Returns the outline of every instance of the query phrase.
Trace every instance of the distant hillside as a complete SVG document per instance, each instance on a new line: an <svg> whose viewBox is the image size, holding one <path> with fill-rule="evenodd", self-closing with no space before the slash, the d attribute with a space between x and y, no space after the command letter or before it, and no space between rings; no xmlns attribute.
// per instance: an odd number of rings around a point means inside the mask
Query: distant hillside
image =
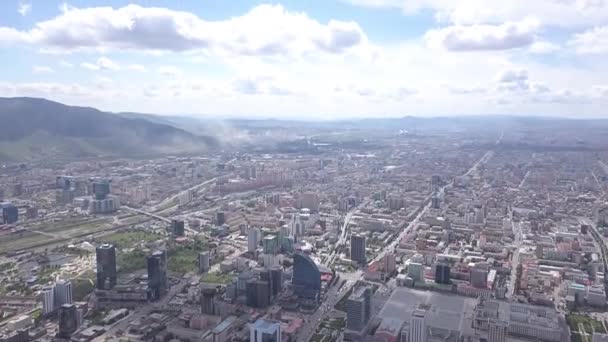
<svg viewBox="0 0 608 342"><path fill-rule="evenodd" d="M155 122L141 118L127 118L114 114L103 112L93 108L69 106L43 99L33 98L0 98L0 160L17 161L44 158L57 158L64 159L90 157L121 156L141 156L158 154L194 152L217 146L217 142L214 138L199 136L175 127L168 123Z"/></svg>

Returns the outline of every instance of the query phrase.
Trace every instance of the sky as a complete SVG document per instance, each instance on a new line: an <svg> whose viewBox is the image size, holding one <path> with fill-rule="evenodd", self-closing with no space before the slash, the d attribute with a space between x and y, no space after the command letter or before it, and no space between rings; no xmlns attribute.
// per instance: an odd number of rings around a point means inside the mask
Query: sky
<svg viewBox="0 0 608 342"><path fill-rule="evenodd" d="M608 0L287 0L283 1L207 0L175 1L1 0L0 8L0 96L35 96L75 105L90 106L109 111L129 111L175 115L193 114L212 117L241 117L319 119L337 118L506 114L575 117L608 117Z"/></svg>

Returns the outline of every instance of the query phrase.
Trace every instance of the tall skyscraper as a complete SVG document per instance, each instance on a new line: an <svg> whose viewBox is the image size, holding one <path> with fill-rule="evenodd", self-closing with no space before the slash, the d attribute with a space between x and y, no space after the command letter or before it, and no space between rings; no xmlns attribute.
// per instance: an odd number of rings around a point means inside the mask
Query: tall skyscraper
<svg viewBox="0 0 608 342"><path fill-rule="evenodd" d="M411 318L409 338L409 342L426 342L426 322L425 324L426 309L425 307L419 306L412 314Z"/></svg>
<svg viewBox="0 0 608 342"><path fill-rule="evenodd" d="M283 271L281 267L279 266L275 266L269 268L271 282L272 284L271 289L272 287L272 295L275 296L279 295L282 291L283 281Z"/></svg>
<svg viewBox="0 0 608 342"><path fill-rule="evenodd" d="M351 235L351 249L350 247L351 254L351 260L352 260L360 264L366 264L366 240L365 236L359 235Z"/></svg>
<svg viewBox="0 0 608 342"><path fill-rule="evenodd" d="M149 293L151 300L158 300L166 293L167 287L167 260L165 251L156 251L147 257L148 286Z"/></svg>
<svg viewBox="0 0 608 342"><path fill-rule="evenodd" d="M250 325L250 342L281 342L281 325L279 321L274 321L263 319L258 319L256 322Z"/></svg>
<svg viewBox="0 0 608 342"><path fill-rule="evenodd" d="M508 326L507 322L494 319L490 319L488 326L488 342L506 342Z"/></svg>
<svg viewBox="0 0 608 342"><path fill-rule="evenodd" d="M208 271L210 267L210 258L209 253L208 251L204 251L199 253L199 259L198 257L199 267L199 271L200 273L204 273Z"/></svg>
<svg viewBox="0 0 608 342"><path fill-rule="evenodd" d="M102 180L101 179L94 181L92 184L92 191L94 195L96 200L101 200L106 199L107 195L111 194L110 193L110 182L107 180Z"/></svg>
<svg viewBox="0 0 608 342"><path fill-rule="evenodd" d="M220 211L216 213L216 223L219 227L220 226L224 225L226 221L225 218L225 213Z"/></svg>
<svg viewBox="0 0 608 342"><path fill-rule="evenodd" d="M258 308L264 308L270 306L270 284L268 281L251 279L247 282L246 287L246 295L247 305L251 307Z"/></svg>
<svg viewBox="0 0 608 342"><path fill-rule="evenodd" d="M438 284L449 284L450 282L450 265L446 262L441 261L443 262L439 262L436 264L435 273L435 282Z"/></svg>
<svg viewBox="0 0 608 342"><path fill-rule="evenodd" d="M217 292L216 288L214 287L201 284L201 314L214 315L215 313L215 296Z"/></svg>
<svg viewBox="0 0 608 342"><path fill-rule="evenodd" d="M117 277L116 262L116 250L114 246L109 244L104 244L96 247L97 281L97 289L104 290L111 290L116 284Z"/></svg>
<svg viewBox="0 0 608 342"><path fill-rule="evenodd" d="M296 253L293 258L294 262L292 283L294 288L294 292L298 297L310 299L318 299L321 291L321 274L319 269L315 262L308 256L302 253Z"/></svg>
<svg viewBox="0 0 608 342"><path fill-rule="evenodd" d="M356 289L346 301L346 310L347 314L346 327L347 329L359 332L363 331L371 317L371 295L372 291L371 288L366 286Z"/></svg>
<svg viewBox="0 0 608 342"><path fill-rule="evenodd" d="M63 304L59 310L59 329L58 336L62 338L69 338L78 328L78 314L76 306L73 304Z"/></svg>
<svg viewBox="0 0 608 342"><path fill-rule="evenodd" d="M1 213L2 215L0 223L5 224L13 224L17 222L19 214L18 213L18 209L16 206L9 202L2 202L4 203L0 203Z"/></svg>
<svg viewBox="0 0 608 342"><path fill-rule="evenodd" d="M180 237L185 235L185 222L182 220L172 220L171 223L171 233L175 236Z"/></svg>
<svg viewBox="0 0 608 342"><path fill-rule="evenodd" d="M55 306L61 306L65 304L72 304L72 285L70 281L66 280L58 280L55 284L54 290L55 296Z"/></svg>
<svg viewBox="0 0 608 342"><path fill-rule="evenodd" d="M255 228L250 228L248 232L248 252L252 253L256 251L260 240L261 238L261 233L259 229L254 227Z"/></svg>
<svg viewBox="0 0 608 342"><path fill-rule="evenodd" d="M41 293L41 297L43 305L42 311L43 315L47 315L53 312L55 308L55 294L54 287L46 287L42 289Z"/></svg>

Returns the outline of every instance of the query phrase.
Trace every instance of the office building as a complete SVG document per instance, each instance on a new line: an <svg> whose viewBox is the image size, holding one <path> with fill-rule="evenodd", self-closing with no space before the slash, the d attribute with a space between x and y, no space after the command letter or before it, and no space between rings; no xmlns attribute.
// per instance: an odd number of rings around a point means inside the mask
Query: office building
<svg viewBox="0 0 608 342"><path fill-rule="evenodd" d="M79 323L78 320L78 314L76 306L73 304L65 304L60 307L59 312L59 327L58 336L62 338L69 338L78 328Z"/></svg>
<svg viewBox="0 0 608 342"><path fill-rule="evenodd" d="M295 294L299 297L309 299L318 299L321 291L321 274L317 265L309 256L302 253L296 253L294 256L293 277L292 282Z"/></svg>
<svg viewBox="0 0 608 342"><path fill-rule="evenodd" d="M351 260L352 260L360 264L366 264L366 240L365 236L359 235L351 235L351 244L350 248L351 256Z"/></svg>
<svg viewBox="0 0 608 342"><path fill-rule="evenodd" d="M279 266L274 266L269 268L271 285L272 291L272 296L276 296L280 294L282 292L283 282L283 271L281 267Z"/></svg>
<svg viewBox="0 0 608 342"><path fill-rule="evenodd" d="M252 279L247 282L246 287L246 297L247 305L254 308L264 308L270 306L270 284L268 281L260 280L256 280Z"/></svg>
<svg viewBox="0 0 608 342"><path fill-rule="evenodd" d="M104 200L110 193L110 182L107 180L103 180L99 179L92 182L92 192L96 200Z"/></svg>
<svg viewBox="0 0 608 342"><path fill-rule="evenodd" d="M70 281L64 280L58 280L55 284L54 290L55 298L55 306L61 306L65 304L72 304L72 285Z"/></svg>
<svg viewBox="0 0 608 342"><path fill-rule="evenodd" d="M96 272L97 284L97 289L104 290L111 290L116 284L117 277L116 260L116 250L114 246L109 244L104 244L96 247L96 260L97 268Z"/></svg>
<svg viewBox="0 0 608 342"><path fill-rule="evenodd" d="M274 321L263 319L258 319L256 322L250 325L250 342L281 342L281 323L278 321Z"/></svg>
<svg viewBox="0 0 608 342"><path fill-rule="evenodd" d="M185 234L185 222L182 220L172 220L171 223L171 232L174 236L179 237L184 236Z"/></svg>
<svg viewBox="0 0 608 342"><path fill-rule="evenodd" d="M435 283L440 284L449 284L450 282L450 265L446 262L439 262L436 264L435 271Z"/></svg>
<svg viewBox="0 0 608 342"><path fill-rule="evenodd" d="M358 332L362 332L365 328L371 317L371 295L372 291L370 287L360 287L354 291L346 301L346 311L347 315L346 324L346 328Z"/></svg>
<svg viewBox="0 0 608 342"><path fill-rule="evenodd" d="M43 306L42 309L42 314L45 315L51 314L55 309L55 294L54 287L46 287L42 289L41 294L41 298Z"/></svg>
<svg viewBox="0 0 608 342"><path fill-rule="evenodd" d="M225 224L226 223L225 214L225 213L220 211L216 213L216 225L221 226Z"/></svg>
<svg viewBox="0 0 608 342"><path fill-rule="evenodd" d="M506 342L507 338L508 326L507 322L494 319L490 319L488 325L488 342Z"/></svg>
<svg viewBox="0 0 608 342"><path fill-rule="evenodd" d="M215 313L215 298L217 291L215 287L201 284L201 314L214 315Z"/></svg>
<svg viewBox="0 0 608 342"><path fill-rule="evenodd" d="M199 273L203 273L207 272L210 268L210 258L208 250L203 252L199 253L198 263L199 267Z"/></svg>
<svg viewBox="0 0 608 342"><path fill-rule="evenodd" d="M277 254L278 250L278 237L275 235L269 235L263 238L263 249L265 254L273 254L271 255Z"/></svg>
<svg viewBox="0 0 608 342"><path fill-rule="evenodd" d="M408 268L408 277L412 278L415 281L421 281L423 280L423 276L424 266L420 263L414 262L410 262Z"/></svg>
<svg viewBox="0 0 608 342"><path fill-rule="evenodd" d="M0 207L2 212L2 224L13 224L17 222L18 220L19 212L18 214L18 209L16 206L9 202L2 202L4 203L0 203Z"/></svg>
<svg viewBox="0 0 608 342"><path fill-rule="evenodd" d="M470 273L470 281L471 285L477 288L486 288L487 286L488 269L487 266L483 265L482 266L476 265L475 267L471 268Z"/></svg>
<svg viewBox="0 0 608 342"><path fill-rule="evenodd" d="M436 194L434 194L431 198L431 208L434 209L440 209L440 199L438 195Z"/></svg>
<svg viewBox="0 0 608 342"><path fill-rule="evenodd" d="M167 292L167 260L165 251L156 251L147 257L147 263L148 285L149 295L151 300L158 300Z"/></svg>
<svg viewBox="0 0 608 342"><path fill-rule="evenodd" d="M425 319L427 309L423 306L419 306L412 314L411 319L409 337L409 342L426 342L427 338L427 329Z"/></svg>
<svg viewBox="0 0 608 342"><path fill-rule="evenodd" d="M248 232L248 252L254 253L256 251L261 238L261 233L259 229L257 228L250 228Z"/></svg>

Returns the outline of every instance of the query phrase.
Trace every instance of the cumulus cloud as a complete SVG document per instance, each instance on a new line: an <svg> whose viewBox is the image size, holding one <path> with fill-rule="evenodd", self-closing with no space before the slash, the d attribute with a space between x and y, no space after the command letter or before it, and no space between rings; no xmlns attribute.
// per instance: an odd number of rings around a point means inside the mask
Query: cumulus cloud
<svg viewBox="0 0 608 342"><path fill-rule="evenodd" d="M53 98L57 96L66 96L71 97L88 96L92 94L91 89L78 84L71 84L47 82L38 82L12 83L0 82L0 87L1 91L4 96L25 96L40 97Z"/></svg>
<svg viewBox="0 0 608 342"><path fill-rule="evenodd" d="M608 26L604 26L600 27L596 27L574 35L574 37L570 40L568 44L575 49L576 52L580 54L600 54L608 52Z"/></svg>
<svg viewBox="0 0 608 342"><path fill-rule="evenodd" d="M175 77L180 76L183 74L182 70L176 67L172 66L162 66L158 68L158 72L162 75L164 76Z"/></svg>
<svg viewBox="0 0 608 342"><path fill-rule="evenodd" d="M256 77L242 77L234 79L231 83L231 87L233 91L239 94L250 95L261 95L284 96L294 95L297 93L285 86L280 82L269 76L258 76Z"/></svg>
<svg viewBox="0 0 608 342"><path fill-rule="evenodd" d="M69 61L62 60L59 62L59 66L63 67L64 68L72 68L74 66L73 63L67 62Z"/></svg>
<svg viewBox="0 0 608 342"><path fill-rule="evenodd" d="M11 43L18 42L42 45L47 48L67 51L90 48L107 48L164 51L178 51L203 50L221 53L235 53L245 55L271 55L304 54L315 52L338 54L360 45L366 41L366 36L356 22L331 20L326 25L308 17L305 13L291 12L279 5L260 5L243 15L220 21L207 21L191 13L162 8L152 8L131 4L117 9L109 7L80 8L66 7L60 15L52 19L40 22L28 31L21 31L6 27L0 27L0 41Z"/></svg>
<svg viewBox="0 0 608 342"><path fill-rule="evenodd" d="M528 19L518 22L509 22L498 25L456 25L428 31L425 35L426 40L431 46L444 48L451 51L472 51L495 50L507 50L531 45L535 40L536 33L540 25L538 21L532 19Z"/></svg>
<svg viewBox="0 0 608 342"><path fill-rule="evenodd" d="M487 89L480 86L467 87L465 86L459 86L446 84L444 86L449 92L450 93L454 95L465 95L478 94L482 94L487 92Z"/></svg>
<svg viewBox="0 0 608 342"><path fill-rule="evenodd" d="M496 78L498 83L498 91L527 91L530 87L528 76L528 72L525 70L507 70L498 74Z"/></svg>
<svg viewBox="0 0 608 342"><path fill-rule="evenodd" d="M536 41L530 46L529 51L534 54L546 54L558 51L562 48L560 46L551 42L545 41Z"/></svg>
<svg viewBox="0 0 608 342"><path fill-rule="evenodd" d="M85 68L86 69L94 71L101 70L111 70L113 71L118 70L121 68L117 63L106 57L99 57L94 63L86 62L81 63L81 67Z"/></svg>

